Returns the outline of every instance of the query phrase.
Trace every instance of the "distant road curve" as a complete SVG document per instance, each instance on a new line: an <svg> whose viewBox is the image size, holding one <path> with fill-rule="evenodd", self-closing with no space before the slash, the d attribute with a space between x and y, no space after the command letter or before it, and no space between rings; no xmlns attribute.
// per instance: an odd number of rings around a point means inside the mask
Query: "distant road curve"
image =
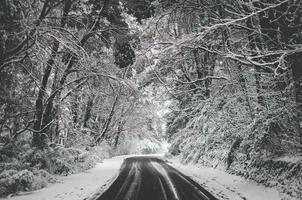
<svg viewBox="0 0 302 200"><path fill-rule="evenodd" d="M125 159L125 160L121 167L120 172L117 178L107 190L95 200L218 200L216 198L197 183L190 178L166 163L158 157L146 157L140 156L138 157L132 157Z"/></svg>

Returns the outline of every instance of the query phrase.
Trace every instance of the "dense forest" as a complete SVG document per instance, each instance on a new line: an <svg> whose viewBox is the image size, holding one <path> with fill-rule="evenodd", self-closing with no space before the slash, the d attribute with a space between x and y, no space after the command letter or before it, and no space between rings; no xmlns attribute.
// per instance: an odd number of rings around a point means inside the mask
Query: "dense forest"
<svg viewBox="0 0 302 200"><path fill-rule="evenodd" d="M152 153L160 150L162 142L167 141L171 144L169 151L171 155L180 156L184 162L193 162L208 166L221 168L268 185L288 185L279 189L294 197L301 195L301 177L296 174L302 173L302 162L294 163L277 160L284 157L302 156L302 0L21 0L0 0L0 196L20 191L35 190L46 186L47 182L55 181L52 174L66 175L90 168L103 158L115 155L138 153Z"/></svg>

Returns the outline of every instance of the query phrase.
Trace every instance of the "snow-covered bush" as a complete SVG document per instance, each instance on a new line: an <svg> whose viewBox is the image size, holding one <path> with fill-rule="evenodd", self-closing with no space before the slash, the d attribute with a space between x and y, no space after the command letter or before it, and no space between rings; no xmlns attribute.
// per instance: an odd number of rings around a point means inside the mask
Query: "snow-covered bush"
<svg viewBox="0 0 302 200"><path fill-rule="evenodd" d="M37 190L47 187L48 183L47 180L44 179L38 176L34 176L34 179L31 190Z"/></svg>
<svg viewBox="0 0 302 200"><path fill-rule="evenodd" d="M38 169L40 170L33 170L34 175L43 178L41 179L45 179L48 183L54 183L58 181L57 178L56 178L51 174L47 171L42 169Z"/></svg>
<svg viewBox="0 0 302 200"><path fill-rule="evenodd" d="M32 149L22 138L15 143L11 143L0 148L1 153L0 172L0 196L7 195L11 193L15 193L19 191L29 191L42 188L46 186L48 182L55 182L55 178L52 177L48 172L44 170L39 170L42 168L46 169L49 163L49 159L46 154L47 150L41 151L43 150Z"/></svg>
<svg viewBox="0 0 302 200"><path fill-rule="evenodd" d="M160 149L160 143L159 145L158 141L153 140L149 139L141 139L143 140L138 140L135 146L136 150L136 153L147 154L157 153Z"/></svg>
<svg viewBox="0 0 302 200"><path fill-rule="evenodd" d="M44 169L54 174L68 175L74 172L74 166L75 158L66 148L59 146L57 146L53 148L46 148L43 150L37 149L33 149L29 152L23 156L24 162L30 163L31 167L34 167L40 169Z"/></svg>
<svg viewBox="0 0 302 200"><path fill-rule="evenodd" d="M89 154L96 155L99 159L103 159L108 158L113 156L112 148L107 142L103 142L98 145L90 148L85 148L91 153Z"/></svg>
<svg viewBox="0 0 302 200"><path fill-rule="evenodd" d="M49 169L52 173L62 175L67 175L71 174L75 172L74 169L74 165L73 165L68 162L63 158L57 158L55 157L51 159L51 166L50 164Z"/></svg>
<svg viewBox="0 0 302 200"><path fill-rule="evenodd" d="M238 162L234 163L228 171L231 173L243 176L246 178L251 179L266 186L271 187L276 187L280 192L284 196L283 199L300 199L302 195L302 190L301 192L302 184L302 176L301 178L302 170L302 158L300 157L299 161L293 161L293 159L284 159L280 158L278 159L265 159L267 160L259 159L255 159L248 163L243 164Z"/></svg>
<svg viewBox="0 0 302 200"><path fill-rule="evenodd" d="M99 156L87 154L83 160L83 162L77 163L78 169L78 170L82 171L87 170L93 168L96 164L101 162L103 160L98 157Z"/></svg>
<svg viewBox="0 0 302 200"><path fill-rule="evenodd" d="M250 134L247 134L244 138L242 146L246 145L249 146L251 156L272 157L280 156L285 153L295 153L296 147L296 142L299 136L299 129L297 120L297 116L295 116L294 111L295 107L288 105L284 107L280 107L279 105L275 105L272 109L258 113L253 122L249 127Z"/></svg>
<svg viewBox="0 0 302 200"><path fill-rule="evenodd" d="M21 191L28 191L40 189L46 187L48 183L52 183L57 182L57 179L55 178L50 174L47 171L43 170L33 169L33 171L25 170L18 171L16 170L7 170L3 171L0 175L0 196L4 196L9 194L14 193Z"/></svg>
<svg viewBox="0 0 302 200"><path fill-rule="evenodd" d="M160 142L156 140L146 139L134 139L131 141L127 141L121 142L119 146L115 149L114 154L115 155L138 154L151 154L159 152L159 150L161 150Z"/></svg>
<svg viewBox="0 0 302 200"><path fill-rule="evenodd" d="M15 159L11 159L11 162L1 162L0 165L0 173L6 170L17 170L28 169L30 168L28 163L24 163L21 161L14 158Z"/></svg>
<svg viewBox="0 0 302 200"><path fill-rule="evenodd" d="M83 155L83 150L77 148L69 147L71 148L66 148L67 152L72 155L75 159L75 160L79 159L79 157L82 153Z"/></svg>
<svg viewBox="0 0 302 200"><path fill-rule="evenodd" d="M94 142L94 138L91 135L92 130L91 130L88 128L80 128L68 127L69 131L68 131L69 136L67 139L65 146L67 147L80 148L84 148L88 146Z"/></svg>
<svg viewBox="0 0 302 200"><path fill-rule="evenodd" d="M171 144L170 153L175 154L181 154L184 161L189 162L191 161L203 163L211 163L212 167L218 165L228 167L234 160L243 163L254 158L276 157L287 153L294 153L302 148L298 146L299 136L299 130L295 109L295 105L289 102L283 102L282 107L279 100L272 101L270 105L265 108L255 104L255 109L259 109L254 113L251 114L245 103L239 102L237 98L232 97L227 101L217 98L197 104L187 105L189 107L186 112L172 108L178 112L168 117L169 121L167 130ZM186 123L180 127L179 123L181 118L186 119ZM224 101L223 106L219 105ZM236 155L241 155L240 158Z"/></svg>
<svg viewBox="0 0 302 200"><path fill-rule="evenodd" d="M31 189L34 181L34 174L31 172L27 170L18 171L14 170L6 170L0 174L0 182L2 195L1 193L0 196L1 196L19 191L27 191Z"/></svg>
<svg viewBox="0 0 302 200"><path fill-rule="evenodd" d="M112 155L122 155L133 154L134 152L133 147L132 143L133 145L132 141L124 141L120 142L119 146L111 151Z"/></svg>
<svg viewBox="0 0 302 200"><path fill-rule="evenodd" d="M47 183L56 183L58 180L51 174L45 170L39 169L33 169L34 179L32 185L31 190L37 190L45 187L49 184Z"/></svg>
<svg viewBox="0 0 302 200"><path fill-rule="evenodd" d="M93 167L98 163L102 161L103 158L109 157L106 152L107 151L102 152L101 150L104 150L104 148L98 147L94 147L89 149L89 151L75 148L56 147L51 151L48 154L49 162L48 169L46 169L52 173L62 175L68 175L79 171L83 171L89 169Z"/></svg>

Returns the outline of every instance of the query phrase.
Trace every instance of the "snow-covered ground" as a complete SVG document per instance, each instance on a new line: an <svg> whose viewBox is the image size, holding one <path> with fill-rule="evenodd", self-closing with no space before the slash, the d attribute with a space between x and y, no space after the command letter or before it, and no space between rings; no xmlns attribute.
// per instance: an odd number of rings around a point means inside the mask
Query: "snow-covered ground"
<svg viewBox="0 0 302 200"><path fill-rule="evenodd" d="M62 183L51 184L46 188L36 191L26 193L8 198L11 200L81 200L85 199L89 200L106 190L114 180L124 159L131 156L120 156L109 159L105 159L103 163L99 163L96 167L84 173L76 174L61 178L62 179ZM280 194L274 188L267 188L256 183L234 175L227 174L226 172L210 168L201 168L194 165L183 165L176 158L168 161L171 165L192 178L199 183L210 192L222 200L281 200ZM151 155L156 156L162 157L161 155Z"/></svg>
<svg viewBox="0 0 302 200"><path fill-rule="evenodd" d="M195 165L184 165L180 163L178 159L172 159L170 164L185 174L189 176L194 180L202 185L206 189L213 194L219 199L224 200L282 200L278 191L272 188L268 188L258 184L253 181L247 180L241 177L229 174L223 171L211 168L199 167Z"/></svg>
<svg viewBox="0 0 302 200"><path fill-rule="evenodd" d="M94 168L83 173L71 175L66 177L60 177L62 183L58 183L52 184L47 187L37 191L24 193L20 195L9 198L11 200L82 200L91 196L94 195L96 191L101 191L106 189L106 188L116 176L122 163L126 156L120 156L109 159L105 159L102 163L100 163Z"/></svg>

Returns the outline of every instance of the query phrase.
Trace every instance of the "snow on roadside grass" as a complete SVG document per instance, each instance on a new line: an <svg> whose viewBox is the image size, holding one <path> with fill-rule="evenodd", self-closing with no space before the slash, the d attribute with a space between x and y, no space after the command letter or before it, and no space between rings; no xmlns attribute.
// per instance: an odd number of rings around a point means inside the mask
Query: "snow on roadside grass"
<svg viewBox="0 0 302 200"><path fill-rule="evenodd" d="M66 176L68 177L60 177L62 183L51 184L46 188L36 191L24 193L20 195L9 198L11 200L82 200L91 196L100 190L104 190L106 187L106 185L110 185L111 180L113 180L117 175L119 171L121 165L123 161L127 156L118 156L110 159L106 159L101 163L97 164L94 168L82 173Z"/></svg>
<svg viewBox="0 0 302 200"><path fill-rule="evenodd" d="M278 191L272 188L268 188L260 185L253 181L247 180L241 177L229 174L223 171L211 168L205 168L190 164L186 165L181 164L178 159L168 159L172 162L168 164L170 164L174 167L192 178L210 192L215 195L218 199L225 200L282 200Z"/></svg>

